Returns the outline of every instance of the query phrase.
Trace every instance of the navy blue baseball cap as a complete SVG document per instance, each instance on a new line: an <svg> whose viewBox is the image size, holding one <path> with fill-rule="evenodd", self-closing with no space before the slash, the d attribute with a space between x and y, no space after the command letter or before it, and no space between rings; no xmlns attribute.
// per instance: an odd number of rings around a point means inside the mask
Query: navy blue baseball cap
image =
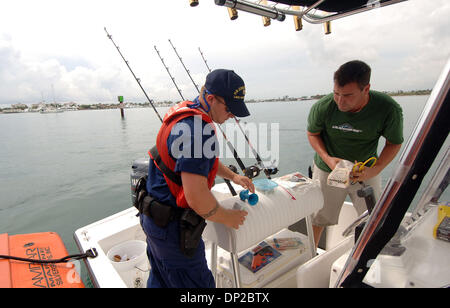
<svg viewBox="0 0 450 308"><path fill-rule="evenodd" d="M234 116L241 117L249 116L250 114L244 102L245 90L245 85L243 79L232 70L222 69L216 69L209 73L206 78L205 87L208 93L223 97L229 110Z"/></svg>

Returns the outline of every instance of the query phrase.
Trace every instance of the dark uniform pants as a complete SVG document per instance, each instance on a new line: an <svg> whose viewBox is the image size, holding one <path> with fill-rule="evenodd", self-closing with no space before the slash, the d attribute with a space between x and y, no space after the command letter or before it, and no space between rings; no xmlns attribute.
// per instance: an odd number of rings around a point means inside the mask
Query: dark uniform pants
<svg viewBox="0 0 450 308"><path fill-rule="evenodd" d="M172 221L165 228L161 228L156 225L153 220L145 215L140 215L142 226L147 238L147 253L151 267L151 272L147 284L147 288L215 288L214 280L211 272L208 268L205 256L205 248L203 240L201 240L196 252L192 259L183 255L180 250L180 232L178 220Z"/></svg>

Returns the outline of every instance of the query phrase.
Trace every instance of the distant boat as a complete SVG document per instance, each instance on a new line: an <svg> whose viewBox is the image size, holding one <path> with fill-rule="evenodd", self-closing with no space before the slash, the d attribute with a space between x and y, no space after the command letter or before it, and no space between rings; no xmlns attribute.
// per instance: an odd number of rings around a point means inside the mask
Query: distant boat
<svg viewBox="0 0 450 308"><path fill-rule="evenodd" d="M65 111L62 109L44 108L46 109L41 109L40 112L41 114L54 113L61 113Z"/></svg>

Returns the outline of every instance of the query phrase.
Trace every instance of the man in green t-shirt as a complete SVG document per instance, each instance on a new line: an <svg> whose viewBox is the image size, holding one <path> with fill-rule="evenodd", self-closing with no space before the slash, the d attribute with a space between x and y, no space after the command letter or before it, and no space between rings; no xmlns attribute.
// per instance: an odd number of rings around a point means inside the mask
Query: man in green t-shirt
<svg viewBox="0 0 450 308"><path fill-rule="evenodd" d="M402 110L398 103L389 96L383 93L370 90L370 67L364 62L356 60L344 64L334 73L334 92L321 99L312 106L309 114L307 132L308 139L315 152L313 178L320 180L324 201L324 207L315 214L313 221L314 238L317 246L324 227L338 224L339 213L345 198L349 195L359 215L366 210L365 199L357 196L357 190L361 188L360 181L373 187L377 200L381 192L381 178L380 173L394 158L400 149L403 139L403 119ZM352 172L352 181L357 184L351 185L346 189L328 186L326 181L329 174L336 166L339 161L344 159L353 162L363 162L372 157L377 157L376 164L370 168L366 168L361 172ZM377 153L378 141L382 135L386 140L385 146L378 157Z"/></svg>

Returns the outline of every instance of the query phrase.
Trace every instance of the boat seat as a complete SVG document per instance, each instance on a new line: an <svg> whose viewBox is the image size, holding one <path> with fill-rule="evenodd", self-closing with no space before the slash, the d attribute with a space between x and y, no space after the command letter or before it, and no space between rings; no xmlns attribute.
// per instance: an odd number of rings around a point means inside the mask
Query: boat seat
<svg viewBox="0 0 450 308"><path fill-rule="evenodd" d="M354 243L354 236L349 236L342 241L330 250L319 255L300 266L297 270L297 288L329 288L330 272L333 263L342 255L353 247Z"/></svg>

